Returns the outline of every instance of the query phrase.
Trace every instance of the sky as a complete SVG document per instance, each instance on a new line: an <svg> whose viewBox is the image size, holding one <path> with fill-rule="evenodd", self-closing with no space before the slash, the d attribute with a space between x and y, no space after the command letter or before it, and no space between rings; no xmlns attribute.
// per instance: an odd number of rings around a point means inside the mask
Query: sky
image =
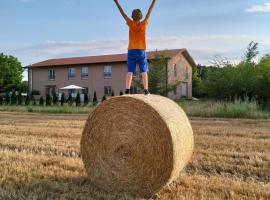
<svg viewBox="0 0 270 200"><path fill-rule="evenodd" d="M113 0L0 0L0 52L17 57L24 67L28 65L51 58L58 58L123 53L127 52L128 38L128 29ZM260 56L270 52L270 0L177 0L158 0L150 18L150 22L147 31L147 50L154 50L186 48L194 59L197 64L209 65L216 56L225 57L233 63L240 61L250 41L254 41L259 43ZM133 9L140 8L145 15L152 0L118 0L129 17Z"/></svg>

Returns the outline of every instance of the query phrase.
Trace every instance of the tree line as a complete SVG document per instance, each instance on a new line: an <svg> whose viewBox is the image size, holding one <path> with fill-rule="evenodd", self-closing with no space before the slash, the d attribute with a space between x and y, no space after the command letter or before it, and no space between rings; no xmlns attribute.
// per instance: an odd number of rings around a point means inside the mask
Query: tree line
<svg viewBox="0 0 270 200"><path fill-rule="evenodd" d="M60 100L56 93L51 94L53 95L47 94L45 98L41 95L38 101L35 96L40 94L39 91L33 90L30 95L28 94L24 97L23 97L21 92L13 91L10 96L10 92L5 93L4 97L0 95L0 106L3 105L12 105L16 106L16 105L20 106L24 105L26 106L30 105L37 106L35 105L44 106L50 106L54 105L55 106L59 105L64 106L64 104L69 104L67 105L72 106L74 104L77 106L87 106L90 102L93 106L97 105L98 101L98 97L97 96L96 91L94 91L93 98L91 99L88 94L83 92L84 93L77 92L75 98L73 98L71 93L67 96L63 93L62 92ZM102 100L103 102L107 99L106 95L103 95ZM83 99L83 101L81 101L81 94L84 94ZM111 96L115 96L114 91L112 91ZM121 90L119 95L123 95L122 91Z"/></svg>
<svg viewBox="0 0 270 200"><path fill-rule="evenodd" d="M232 64L229 60L225 59L218 59L214 60L213 65L206 67L200 66L200 65L193 69L193 96L198 97L210 98L212 99L230 101L239 100L255 101L261 104L268 104L270 101L270 54L263 55L261 58L257 59L259 53L258 48L258 43L252 41L248 46L248 47L240 63L236 64Z"/></svg>

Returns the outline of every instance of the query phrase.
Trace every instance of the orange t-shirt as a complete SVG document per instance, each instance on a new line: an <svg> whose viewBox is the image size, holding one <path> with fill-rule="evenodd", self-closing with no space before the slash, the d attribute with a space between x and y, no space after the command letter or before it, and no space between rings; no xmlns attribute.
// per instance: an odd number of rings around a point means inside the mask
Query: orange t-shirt
<svg viewBox="0 0 270 200"><path fill-rule="evenodd" d="M129 20L128 19L127 24L129 27L129 45L128 50L135 49L145 50L146 48L146 27L148 24L148 20L145 20L141 22L137 23L131 20Z"/></svg>

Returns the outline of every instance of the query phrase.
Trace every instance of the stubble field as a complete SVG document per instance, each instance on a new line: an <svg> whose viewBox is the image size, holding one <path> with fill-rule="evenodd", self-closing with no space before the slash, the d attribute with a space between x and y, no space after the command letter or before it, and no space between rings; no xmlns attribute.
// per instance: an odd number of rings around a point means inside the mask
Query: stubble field
<svg viewBox="0 0 270 200"><path fill-rule="evenodd" d="M23 200L42 199L130 199L135 198L124 194L110 194L92 185L87 179L80 156L80 137L87 115L71 115L19 113L0 112L0 199L10 200L17 199ZM189 200L196 199L270 199L270 120L253 120L205 118L191 118L195 139L195 151L189 164L181 174L180 178L152 198L154 199L185 199Z"/></svg>

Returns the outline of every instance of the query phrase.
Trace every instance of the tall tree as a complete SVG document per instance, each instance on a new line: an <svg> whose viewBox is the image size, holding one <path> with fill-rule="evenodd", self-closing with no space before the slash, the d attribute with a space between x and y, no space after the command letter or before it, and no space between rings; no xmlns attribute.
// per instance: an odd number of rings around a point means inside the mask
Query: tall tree
<svg viewBox="0 0 270 200"><path fill-rule="evenodd" d="M84 105L88 105L89 101L89 98L87 93L85 91L84 96Z"/></svg>
<svg viewBox="0 0 270 200"><path fill-rule="evenodd" d="M245 53L245 61L248 63L252 63L254 58L257 58L255 57L259 54L258 47L258 43L253 41L251 42L250 42Z"/></svg>
<svg viewBox="0 0 270 200"><path fill-rule="evenodd" d="M58 103L58 97L56 93L54 91L53 96L53 100L52 98L53 105L57 105Z"/></svg>
<svg viewBox="0 0 270 200"><path fill-rule="evenodd" d="M61 106L63 106L65 102L65 93L62 93L61 97L61 101L59 102L61 102Z"/></svg>
<svg viewBox="0 0 270 200"><path fill-rule="evenodd" d="M94 91L93 102L94 107L96 104L97 106L98 101L97 98L96 91Z"/></svg>
<svg viewBox="0 0 270 200"><path fill-rule="evenodd" d="M2 53L0 53L0 88L3 87L5 87L11 84L17 85L21 84L22 79L22 75L23 71L21 63L18 60L18 59L12 56L5 55Z"/></svg>
<svg viewBox="0 0 270 200"><path fill-rule="evenodd" d="M170 84L168 82L168 75L170 72L167 67L168 59L165 54L161 53L160 53L155 56L155 58L149 63L152 65L149 69L149 74L148 72L149 80L149 92L153 94L158 94L163 96L167 96L169 92L175 91L176 87L182 82L178 81ZM136 87L143 90L143 86L141 80L135 79L134 82Z"/></svg>
<svg viewBox="0 0 270 200"><path fill-rule="evenodd" d="M81 93L77 92L76 99L75 98L76 106L80 106L81 103L80 94Z"/></svg>

